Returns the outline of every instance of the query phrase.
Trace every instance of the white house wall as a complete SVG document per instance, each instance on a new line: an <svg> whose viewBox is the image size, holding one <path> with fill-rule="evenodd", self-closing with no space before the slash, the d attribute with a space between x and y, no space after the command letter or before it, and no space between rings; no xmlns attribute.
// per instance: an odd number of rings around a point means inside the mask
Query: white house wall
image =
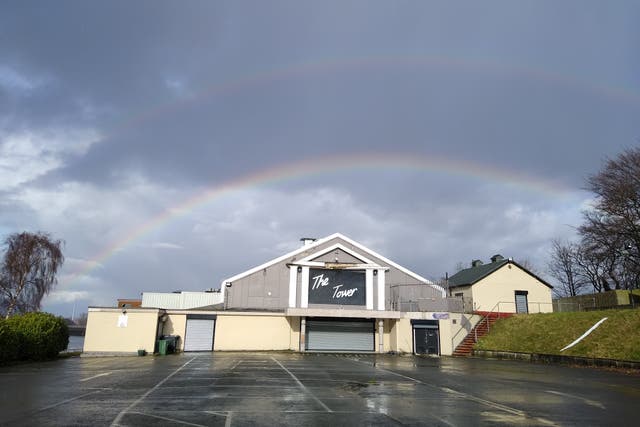
<svg viewBox="0 0 640 427"><path fill-rule="evenodd" d="M510 263L503 266L472 286L472 297L475 311L494 311L515 313L515 291L528 291L527 297L529 313L552 312L552 290L545 284L516 265Z"/></svg>

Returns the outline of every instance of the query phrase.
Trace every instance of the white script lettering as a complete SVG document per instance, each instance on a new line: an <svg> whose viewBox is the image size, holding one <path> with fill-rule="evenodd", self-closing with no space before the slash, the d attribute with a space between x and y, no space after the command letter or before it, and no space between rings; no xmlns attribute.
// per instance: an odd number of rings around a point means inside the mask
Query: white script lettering
<svg viewBox="0 0 640 427"><path fill-rule="evenodd" d="M312 277L313 281L312 290L318 289L321 285L323 287L329 285L329 278L324 278L324 274L323 274L316 276Z"/></svg>
<svg viewBox="0 0 640 427"><path fill-rule="evenodd" d="M354 294L358 289L357 288L353 288L348 290L340 290L340 288L344 285L338 285L332 288L335 290L333 294L333 298L339 298L352 297Z"/></svg>

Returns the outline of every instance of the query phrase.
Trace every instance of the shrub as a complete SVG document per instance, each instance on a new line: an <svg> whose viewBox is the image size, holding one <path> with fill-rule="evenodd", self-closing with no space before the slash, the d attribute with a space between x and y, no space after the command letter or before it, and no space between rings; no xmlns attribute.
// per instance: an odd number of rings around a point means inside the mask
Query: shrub
<svg viewBox="0 0 640 427"><path fill-rule="evenodd" d="M11 317L5 321L19 338L18 353L18 358L22 360L44 360L58 357L59 352L67 348L69 334L67 326L63 318L47 313L35 312Z"/></svg>
<svg viewBox="0 0 640 427"><path fill-rule="evenodd" d="M4 319L0 319L0 365L12 361L17 360L19 355L19 336Z"/></svg>

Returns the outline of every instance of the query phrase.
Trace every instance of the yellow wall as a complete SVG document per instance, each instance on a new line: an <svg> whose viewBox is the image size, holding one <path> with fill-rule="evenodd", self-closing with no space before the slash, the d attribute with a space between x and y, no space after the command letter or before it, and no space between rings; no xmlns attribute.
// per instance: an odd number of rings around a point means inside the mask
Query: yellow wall
<svg viewBox="0 0 640 427"><path fill-rule="evenodd" d="M394 346L392 342L392 335L393 325L394 321L390 319L383 319L383 352L388 352L394 350ZM379 341L378 318L375 321L375 328L374 349L375 353L379 351Z"/></svg>
<svg viewBox="0 0 640 427"><path fill-rule="evenodd" d="M167 315L167 319L164 324L162 331L163 335L176 335L181 338L177 341L176 351L182 351L186 332L186 314L181 314L171 313Z"/></svg>
<svg viewBox="0 0 640 427"><path fill-rule="evenodd" d="M402 318L395 321L394 327L396 335L396 348L392 350L398 352L413 353L413 332L411 323L409 318Z"/></svg>
<svg viewBox="0 0 640 427"><path fill-rule="evenodd" d="M155 309L127 309L126 318L126 327L118 325L118 320L123 314L121 309L103 309L89 308L87 322L87 327L84 342L83 352L136 353L138 349L143 349L150 353L154 351L159 310Z"/></svg>
<svg viewBox="0 0 640 427"><path fill-rule="evenodd" d="M528 291L529 313L552 312L552 290L540 281L513 264L505 264L504 266L472 286L474 310L479 311L485 311L516 312L515 305L515 290Z"/></svg>
<svg viewBox="0 0 640 427"><path fill-rule="evenodd" d="M230 314L218 314L215 328L214 351L251 350L298 350L299 344L299 319L295 317L286 317L282 315L250 315L246 313L236 315Z"/></svg>

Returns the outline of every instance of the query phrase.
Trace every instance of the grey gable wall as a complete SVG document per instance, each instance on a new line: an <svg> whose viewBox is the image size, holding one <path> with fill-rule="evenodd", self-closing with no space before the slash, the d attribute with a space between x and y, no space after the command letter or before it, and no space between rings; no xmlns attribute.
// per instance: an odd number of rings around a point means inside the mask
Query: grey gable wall
<svg viewBox="0 0 640 427"><path fill-rule="evenodd" d="M283 310L288 307L289 287L289 268L287 264L303 259L315 253L321 252L338 243L372 262L385 267L389 267L385 279L385 306L387 310L391 309L390 298L394 289L393 295L404 292L403 289L416 288L401 286L423 284L422 282L400 270L391 266L367 252L363 252L358 248L337 237L320 245L311 247L286 259L253 273L235 280L226 290L226 306L230 309ZM339 263L362 263L361 260L342 250L338 250ZM314 258L315 261L335 263L336 252L332 251ZM420 294L436 295L440 297L440 292L425 284ZM300 300L301 278L299 273L297 279L297 307ZM377 295L374 291L374 307L377 307ZM377 275L374 279L374 289L377 289ZM415 293L416 289L412 289L411 293Z"/></svg>

